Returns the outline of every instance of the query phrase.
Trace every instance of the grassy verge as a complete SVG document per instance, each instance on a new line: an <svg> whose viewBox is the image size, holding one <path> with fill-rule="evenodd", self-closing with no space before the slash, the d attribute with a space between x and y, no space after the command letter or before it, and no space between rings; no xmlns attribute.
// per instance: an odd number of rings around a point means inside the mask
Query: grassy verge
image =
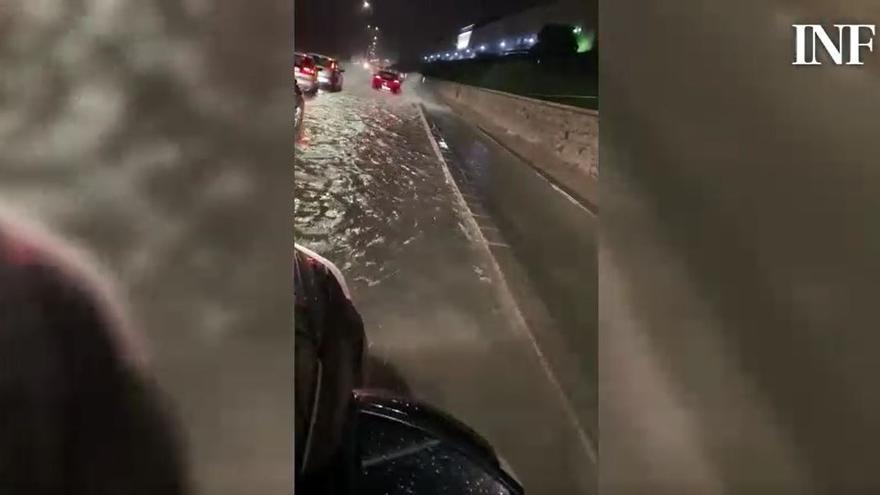
<svg viewBox="0 0 880 495"><path fill-rule="evenodd" d="M599 102L597 65L595 61L595 55L571 57L563 60L539 60L530 56L512 56L500 58L478 59L449 62L438 62L424 65L422 72L427 76L572 106L591 109L598 109Z"/></svg>

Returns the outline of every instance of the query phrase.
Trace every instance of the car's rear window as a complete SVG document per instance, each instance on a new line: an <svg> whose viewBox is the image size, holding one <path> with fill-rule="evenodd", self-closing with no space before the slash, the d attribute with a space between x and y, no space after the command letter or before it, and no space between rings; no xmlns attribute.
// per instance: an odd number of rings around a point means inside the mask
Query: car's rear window
<svg viewBox="0 0 880 495"><path fill-rule="evenodd" d="M305 55L295 54L295 66L302 67L311 67L315 64L313 59Z"/></svg>
<svg viewBox="0 0 880 495"><path fill-rule="evenodd" d="M386 80L394 80L398 78L398 76L396 73L388 71L381 71L379 74L381 78L385 79Z"/></svg>
<svg viewBox="0 0 880 495"><path fill-rule="evenodd" d="M310 55L315 61L318 66L325 67L330 67L333 63L333 59L327 57L316 55Z"/></svg>

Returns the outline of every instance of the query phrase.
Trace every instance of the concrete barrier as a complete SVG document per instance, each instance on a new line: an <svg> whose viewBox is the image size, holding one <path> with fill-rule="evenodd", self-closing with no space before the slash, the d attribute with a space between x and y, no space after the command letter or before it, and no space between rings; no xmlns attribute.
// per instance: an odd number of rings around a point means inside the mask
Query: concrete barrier
<svg viewBox="0 0 880 495"><path fill-rule="evenodd" d="M532 164L574 191L596 190L575 182L596 183L599 175L598 149L599 116L597 111L567 106L487 89L432 79L430 83L440 97L455 110L466 114L498 140L524 155ZM580 193L589 197L583 199L595 204L596 196L593 192ZM532 152L522 152L526 147L532 148ZM536 160L531 157L542 157Z"/></svg>

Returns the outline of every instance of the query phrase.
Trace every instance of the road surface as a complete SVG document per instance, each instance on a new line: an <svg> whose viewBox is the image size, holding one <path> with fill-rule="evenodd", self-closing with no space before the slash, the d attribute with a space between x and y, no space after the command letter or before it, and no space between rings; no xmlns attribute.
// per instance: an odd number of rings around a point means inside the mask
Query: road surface
<svg viewBox="0 0 880 495"><path fill-rule="evenodd" d="M354 298L366 321L371 356L368 378L372 385L397 389L450 411L488 438L521 478L529 493L566 494L594 493L595 483L593 430L584 418L595 416L581 408L596 392L586 372L578 394L570 394L577 386L558 377L547 357L538 351L534 341L541 341L524 322L534 312L515 303L515 295L539 293L526 262L511 276L506 270L518 256L495 256L490 251L507 244L500 232L488 233L490 225L474 216L449 179L437 153L477 143L475 135L437 105L414 77L405 83L402 96L372 91L366 71L350 66L344 92L322 94L307 102L305 141L295 153L295 233L298 241L321 252L340 266L350 282ZM560 225L591 225L590 214L567 202L577 213L559 206L559 193L535 173L507 173L504 178L530 201L542 197L545 201L511 208L512 195L494 205L511 214L529 207L547 214L555 208L566 218L550 225L549 243L561 242ZM511 158L493 148L480 162L486 167L504 167ZM586 317L582 310L570 309L555 313L563 323L576 325ZM586 343L592 325L569 344L595 350L595 344ZM563 301L582 296L595 307L595 293L564 295ZM432 125L441 145L435 150L428 133ZM533 242L516 242L518 249L537 249ZM571 234L575 248L581 246L580 234ZM559 254L567 250L558 244L549 250ZM578 274L585 279L596 279L593 272ZM459 170L452 155L449 170ZM447 143L441 124L451 133ZM495 214L501 225L510 220ZM421 116L424 103L428 119Z"/></svg>

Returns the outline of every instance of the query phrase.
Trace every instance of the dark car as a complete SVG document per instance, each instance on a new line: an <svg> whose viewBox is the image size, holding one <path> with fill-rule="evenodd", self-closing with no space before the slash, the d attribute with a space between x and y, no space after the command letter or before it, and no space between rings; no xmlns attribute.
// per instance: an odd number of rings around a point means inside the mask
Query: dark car
<svg viewBox="0 0 880 495"><path fill-rule="evenodd" d="M337 92L343 89L344 76L343 75L344 71L339 64L338 60L331 57L318 54L308 54L315 61L318 71L318 83L321 88L326 89L333 92Z"/></svg>
<svg viewBox="0 0 880 495"><path fill-rule="evenodd" d="M305 103L303 93L298 84L297 81L294 81L295 96L294 131L295 140L299 140L302 136L305 107Z"/></svg>
<svg viewBox="0 0 880 495"><path fill-rule="evenodd" d="M372 80L372 87L376 90L385 90L390 91L395 94L399 94L401 91L401 81L400 74L394 71L385 69L386 70L381 70L375 74Z"/></svg>
<svg viewBox="0 0 880 495"><path fill-rule="evenodd" d="M309 94L313 94L317 92L319 88L318 79L318 69L314 59L306 54L295 52L294 71L295 79L304 93Z"/></svg>

